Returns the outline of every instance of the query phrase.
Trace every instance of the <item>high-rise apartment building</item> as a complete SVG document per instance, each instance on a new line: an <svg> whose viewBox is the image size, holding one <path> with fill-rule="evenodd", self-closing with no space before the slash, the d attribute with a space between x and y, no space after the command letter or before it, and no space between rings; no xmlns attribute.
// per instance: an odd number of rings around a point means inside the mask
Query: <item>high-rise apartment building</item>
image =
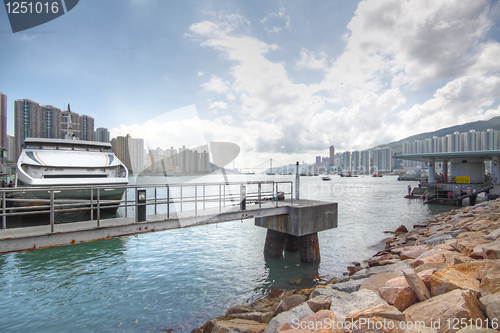
<svg viewBox="0 0 500 333"><path fill-rule="evenodd" d="M4 94L0 92L0 147L7 148L7 96Z"/></svg>
<svg viewBox="0 0 500 333"><path fill-rule="evenodd" d="M96 129L94 133L94 139L95 141L104 142L110 142L110 134L107 128L100 127Z"/></svg>
<svg viewBox="0 0 500 333"><path fill-rule="evenodd" d="M41 137L48 138L62 138L61 129L61 110L55 107L51 106L41 106L40 110L41 110L42 129L42 133Z"/></svg>
<svg viewBox="0 0 500 333"><path fill-rule="evenodd" d="M333 145L329 147L329 155L330 167L334 165L335 157L335 148Z"/></svg>
<svg viewBox="0 0 500 333"><path fill-rule="evenodd" d="M42 137L42 133L40 105L33 101L26 99L15 101L14 119L15 125L15 160L17 160L26 137L33 137L37 138Z"/></svg>

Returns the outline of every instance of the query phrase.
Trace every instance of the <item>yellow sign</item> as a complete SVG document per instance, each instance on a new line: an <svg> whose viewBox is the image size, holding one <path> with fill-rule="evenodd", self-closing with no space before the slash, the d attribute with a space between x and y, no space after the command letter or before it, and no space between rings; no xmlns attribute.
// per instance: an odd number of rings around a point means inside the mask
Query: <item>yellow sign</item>
<svg viewBox="0 0 500 333"><path fill-rule="evenodd" d="M469 184L470 182L470 176L457 176L456 179L456 183L458 183Z"/></svg>

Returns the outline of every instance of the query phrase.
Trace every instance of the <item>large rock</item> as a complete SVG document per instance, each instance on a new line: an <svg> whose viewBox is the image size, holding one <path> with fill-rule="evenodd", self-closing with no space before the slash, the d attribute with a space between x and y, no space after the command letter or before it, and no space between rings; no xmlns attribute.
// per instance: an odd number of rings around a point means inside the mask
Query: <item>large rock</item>
<svg viewBox="0 0 500 333"><path fill-rule="evenodd" d="M260 312L256 311L258 312L254 312L236 313L232 314L228 317L242 319L259 322L260 323L268 323L273 317L273 312Z"/></svg>
<svg viewBox="0 0 500 333"><path fill-rule="evenodd" d="M500 293L500 275L487 275L481 280L480 287L481 291L487 293Z"/></svg>
<svg viewBox="0 0 500 333"><path fill-rule="evenodd" d="M333 284L328 285L330 288L338 290L343 292L350 293L357 291L358 291L361 285L366 279L358 279L356 280L352 280L344 282Z"/></svg>
<svg viewBox="0 0 500 333"><path fill-rule="evenodd" d="M307 297L303 295L297 294L293 294L295 295L291 295L282 297L277 309L274 313L274 317L280 313L288 310L306 301Z"/></svg>
<svg viewBox="0 0 500 333"><path fill-rule="evenodd" d="M400 311L404 310L416 302L416 296L415 292L411 289L406 280L404 276L401 276L387 281L386 285L380 288L379 291L380 296L390 304L396 307Z"/></svg>
<svg viewBox="0 0 500 333"><path fill-rule="evenodd" d="M274 317L269 323L266 328L264 332L267 333L277 333L278 327L286 323L287 323L291 326L295 322L299 321L313 314L314 313L311 309L307 303L302 303L302 304L290 310L281 313Z"/></svg>
<svg viewBox="0 0 500 333"><path fill-rule="evenodd" d="M354 322L361 318L379 317L401 321L405 321L405 317L403 313L399 311L396 307L390 305L384 304L378 304L380 305L375 305L361 310L355 311L350 312L347 316L345 322Z"/></svg>
<svg viewBox="0 0 500 333"><path fill-rule="evenodd" d="M382 304L387 304L387 302L374 292L370 290L363 289L353 293L349 294L345 294L345 296L340 298L333 298L330 310L334 312L337 317L338 321L344 322L346 317L350 312L359 310L364 309L370 306Z"/></svg>
<svg viewBox="0 0 500 333"><path fill-rule="evenodd" d="M453 267L453 269L474 277L479 280L481 280L487 275L496 275L500 274L500 259L486 259L484 260L478 260L467 263L458 264Z"/></svg>
<svg viewBox="0 0 500 333"><path fill-rule="evenodd" d="M400 256L402 260L409 259L414 259L418 257L423 253L429 250L431 247L427 245L421 244L423 245L418 245L406 247L404 247L400 253Z"/></svg>
<svg viewBox="0 0 500 333"><path fill-rule="evenodd" d="M483 251L483 255L484 259L500 259L500 241L496 241L488 244L486 244L482 247Z"/></svg>
<svg viewBox="0 0 500 333"><path fill-rule="evenodd" d="M500 331L500 294L489 294L480 298L480 302L483 304L486 315L488 319L491 324L491 327L495 328Z"/></svg>
<svg viewBox="0 0 500 333"><path fill-rule="evenodd" d="M331 304L331 300L330 298L322 297L316 297L308 300L307 303L313 312L317 312L321 310L326 310L330 309Z"/></svg>
<svg viewBox="0 0 500 333"><path fill-rule="evenodd" d="M479 293L479 281L475 278L467 274L461 272L457 270L452 267L450 267L444 270L435 272L431 278L431 292L433 296L441 295L455 289L470 290L474 292Z"/></svg>
<svg viewBox="0 0 500 333"><path fill-rule="evenodd" d="M391 265L379 266L370 267L367 272L367 277L369 277L376 274L392 272L400 272L404 269L408 268L408 262L411 260L406 260Z"/></svg>
<svg viewBox="0 0 500 333"><path fill-rule="evenodd" d="M486 236L485 237L488 241L492 242L498 239L499 239L500 235L500 228L498 228L490 233Z"/></svg>
<svg viewBox="0 0 500 333"><path fill-rule="evenodd" d="M335 289L327 288L317 288L312 291L310 295L310 299L318 297L331 298L339 298L344 297L346 293Z"/></svg>
<svg viewBox="0 0 500 333"><path fill-rule="evenodd" d="M397 255L395 254L384 254L386 255L376 256L371 258L367 263L369 267L376 266L380 266L382 261L382 263L389 261L388 260L398 259L401 258Z"/></svg>
<svg viewBox="0 0 500 333"><path fill-rule="evenodd" d="M458 250L461 253L465 255L469 255L473 252L475 247L482 244L488 243L488 241L481 236L474 236L470 237L465 237L457 240L456 246Z"/></svg>
<svg viewBox="0 0 500 333"><path fill-rule="evenodd" d="M467 320L471 319L472 321L481 320L484 322L485 318L481 309L481 304L477 298L475 293L468 290L464 290L456 289L445 294L433 297L425 301L417 303L407 308L404 312L407 322L424 322L426 327L435 328L443 332L453 332L457 330L452 327L447 327L447 323L458 320L459 324L461 319Z"/></svg>
<svg viewBox="0 0 500 333"><path fill-rule="evenodd" d="M280 326L277 331L279 333L283 332L292 333L300 333L304 332L313 333L327 333L325 332L334 333L343 333L342 325L341 327L340 323L337 327L337 319L334 313L328 310L321 310L301 320L294 320L292 324L286 323Z"/></svg>
<svg viewBox="0 0 500 333"><path fill-rule="evenodd" d="M363 281L362 285L361 283L360 289L366 289L371 290L378 294L379 294L379 288L384 287L387 282L388 281L394 278L401 276L402 272L391 272L387 273L382 273L371 276Z"/></svg>
<svg viewBox="0 0 500 333"><path fill-rule="evenodd" d="M411 269L408 269L403 271L404 276L410 288L415 294L418 300L419 301L423 301L430 298L431 297L429 289L427 287L419 275L415 271Z"/></svg>
<svg viewBox="0 0 500 333"><path fill-rule="evenodd" d="M445 242L447 240L455 238L450 234L448 233L437 233L431 236L426 239L425 244L431 247L433 247L440 244Z"/></svg>
<svg viewBox="0 0 500 333"><path fill-rule="evenodd" d="M215 324L212 332L223 333L259 333L265 330L267 325L265 324L254 321L242 319L233 319L231 320L215 320Z"/></svg>

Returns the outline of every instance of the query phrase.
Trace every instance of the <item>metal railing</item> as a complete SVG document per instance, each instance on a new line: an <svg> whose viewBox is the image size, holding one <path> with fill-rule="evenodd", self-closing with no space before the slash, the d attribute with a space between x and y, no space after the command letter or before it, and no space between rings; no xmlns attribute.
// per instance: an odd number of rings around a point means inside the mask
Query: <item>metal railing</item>
<svg viewBox="0 0 500 333"><path fill-rule="evenodd" d="M55 224L67 221L56 221L56 214L70 212L90 212L90 220L96 220L96 226L100 227L103 211L118 211L119 213L109 218L119 215L126 217L136 215L139 207L143 206L147 207L147 215L158 214L166 214L167 219L173 218L173 212L190 212L193 216L197 216L205 209L217 209L220 214L225 206L239 206L239 210L245 210L247 204L254 204L260 209L264 202L276 202L272 205L278 206L278 201L288 196L293 206L293 181L254 181L250 182L191 183L167 184L145 184L121 186L71 186L24 188L0 188L2 229L15 227L15 217L48 215L48 220L42 221L42 225L49 223L53 233ZM138 191L146 191L145 201L138 202L136 198ZM120 200L109 199L109 193L121 193ZM78 193L80 198L70 198Z"/></svg>

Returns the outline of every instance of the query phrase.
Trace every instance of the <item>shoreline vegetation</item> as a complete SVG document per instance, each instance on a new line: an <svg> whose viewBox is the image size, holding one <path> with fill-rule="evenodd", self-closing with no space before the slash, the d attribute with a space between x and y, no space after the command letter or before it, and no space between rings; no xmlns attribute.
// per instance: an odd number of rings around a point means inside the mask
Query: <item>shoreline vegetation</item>
<svg viewBox="0 0 500 333"><path fill-rule="evenodd" d="M314 332L323 333L398 332L446 333L457 332L500 332L500 198L436 215L414 225L410 231L403 225L391 232L392 236L384 240L385 248L366 261L347 267L349 276L334 279L315 287L298 290L274 291L248 305L239 305L229 308L225 315L209 320L200 328L193 329L191 333L261 333L291 333Z"/></svg>

